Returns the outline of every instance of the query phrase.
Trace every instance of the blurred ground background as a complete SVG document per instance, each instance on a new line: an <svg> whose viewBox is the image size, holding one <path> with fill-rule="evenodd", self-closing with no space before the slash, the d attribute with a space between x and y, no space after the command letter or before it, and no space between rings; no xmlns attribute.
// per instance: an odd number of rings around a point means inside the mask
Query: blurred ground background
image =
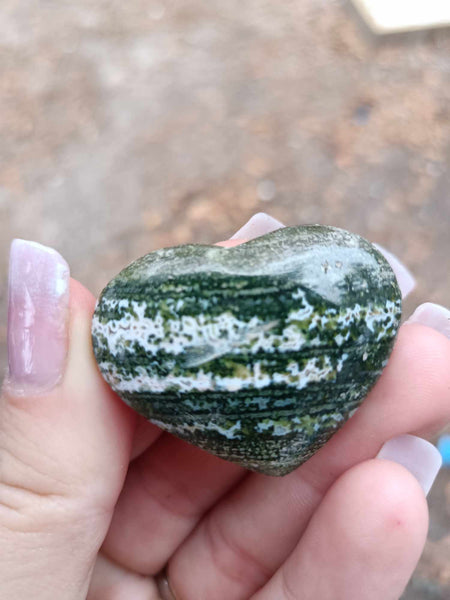
<svg viewBox="0 0 450 600"><path fill-rule="evenodd" d="M444 30L377 40L370 36L345 0L285 0L281 4L262 0L126 0L26 0L1 0L0 15L0 367L5 370L7 251L12 237L31 239L56 247L71 264L72 274L97 294L106 282L131 260L157 247L194 241L211 242L227 238L253 214L264 210L287 224L320 222L348 228L393 250L417 276L418 287L406 304L405 313L424 300L450 305L450 33ZM450 595L450 474L443 470L430 498L432 514L428 547L404 598L408 600L449 599Z"/></svg>

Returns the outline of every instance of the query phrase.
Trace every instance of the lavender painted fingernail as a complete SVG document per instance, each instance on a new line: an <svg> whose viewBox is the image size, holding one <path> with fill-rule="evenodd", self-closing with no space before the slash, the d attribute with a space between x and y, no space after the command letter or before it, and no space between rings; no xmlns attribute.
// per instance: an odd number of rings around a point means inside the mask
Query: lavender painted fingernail
<svg viewBox="0 0 450 600"><path fill-rule="evenodd" d="M16 391L41 391L53 387L62 376L67 349L67 323L69 299L69 268L65 260L54 250L40 244L19 239L15 239L11 245L9 281L8 340L9 375L7 384Z"/></svg>
<svg viewBox="0 0 450 600"><path fill-rule="evenodd" d="M410 435L401 435L390 440L385 443L378 454L377 458L388 460L399 463L403 466L415 476L427 496L442 465L442 458L440 453L437 448L427 441L421 438Z"/></svg>
<svg viewBox="0 0 450 600"><path fill-rule="evenodd" d="M396 276L403 298L404 298L415 288L415 279L405 265L393 254L378 244L374 243L373 245L380 251L389 263Z"/></svg>
<svg viewBox="0 0 450 600"><path fill-rule="evenodd" d="M450 311L444 307L433 303L424 303L418 307L405 323L418 323L427 326L436 330L444 335L448 338L450 338Z"/></svg>
<svg viewBox="0 0 450 600"><path fill-rule="evenodd" d="M261 212L252 216L249 221L234 234L230 239L244 239L249 240L271 232L284 227L282 223L276 219L265 213Z"/></svg>

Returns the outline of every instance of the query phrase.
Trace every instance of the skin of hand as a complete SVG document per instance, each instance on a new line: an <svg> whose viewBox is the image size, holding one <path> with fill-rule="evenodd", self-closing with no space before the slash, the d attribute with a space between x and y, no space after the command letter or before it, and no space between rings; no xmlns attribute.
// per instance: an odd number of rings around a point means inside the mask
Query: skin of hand
<svg viewBox="0 0 450 600"><path fill-rule="evenodd" d="M22 242L12 249L10 281L9 343L10 367L0 398L0 597L4 600L155 600L160 599L154 577L165 567L176 600L395 600L400 597L420 557L427 535L428 511L424 492L417 478L400 463L375 457L387 441L405 433L426 437L442 429L450 420L450 341L443 333L442 321L450 317L440 306L441 318L423 325L418 317L401 327L392 355L382 376L353 418L311 459L286 477L274 478L248 472L238 466L219 459L165 433L130 410L103 381L94 359L89 329L96 300L78 281L69 280L65 262L55 251ZM43 276L57 267L59 275L52 291L42 285ZM45 361L46 350L55 360Z"/></svg>

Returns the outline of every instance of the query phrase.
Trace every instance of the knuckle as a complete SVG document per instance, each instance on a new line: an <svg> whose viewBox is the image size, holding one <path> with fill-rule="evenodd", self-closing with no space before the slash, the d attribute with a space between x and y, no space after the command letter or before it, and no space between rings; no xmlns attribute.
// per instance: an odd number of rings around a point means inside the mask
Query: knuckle
<svg viewBox="0 0 450 600"><path fill-rule="evenodd" d="M74 530L83 528L87 523L100 518L104 520L107 509L90 502L77 492L77 487L70 484L56 466L31 447L22 446L10 437L1 434L0 439L0 528L8 531L35 533L41 532L50 533L56 530L66 529L69 522Z"/></svg>

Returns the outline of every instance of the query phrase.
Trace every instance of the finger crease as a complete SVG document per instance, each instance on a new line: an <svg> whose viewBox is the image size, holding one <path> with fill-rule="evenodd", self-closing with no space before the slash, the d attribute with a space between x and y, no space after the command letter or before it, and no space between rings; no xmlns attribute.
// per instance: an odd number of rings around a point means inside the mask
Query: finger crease
<svg viewBox="0 0 450 600"><path fill-rule="evenodd" d="M284 596L283 600L298 600L298 593L294 593L290 583L289 582L286 569L282 568L280 573L281 579L281 584L283 595Z"/></svg>
<svg viewBox="0 0 450 600"><path fill-rule="evenodd" d="M147 495L161 508L173 516L191 520L192 519L197 519L200 515L199 511L194 502L189 495L184 487L180 485L175 485L165 476L157 471L153 471L151 478L142 464L138 461L135 466L138 471L137 475L141 482ZM165 489L165 493L155 493L154 484L158 480Z"/></svg>
<svg viewBox="0 0 450 600"><path fill-rule="evenodd" d="M255 584L259 587L269 580L273 573L272 569L262 564L260 560L241 545L231 540L217 520L210 518L205 523L206 534L208 543L211 548L211 555L217 569L229 579L240 584L245 583L246 588L249 584L249 580L254 580ZM231 561L225 557L228 549L232 557Z"/></svg>

